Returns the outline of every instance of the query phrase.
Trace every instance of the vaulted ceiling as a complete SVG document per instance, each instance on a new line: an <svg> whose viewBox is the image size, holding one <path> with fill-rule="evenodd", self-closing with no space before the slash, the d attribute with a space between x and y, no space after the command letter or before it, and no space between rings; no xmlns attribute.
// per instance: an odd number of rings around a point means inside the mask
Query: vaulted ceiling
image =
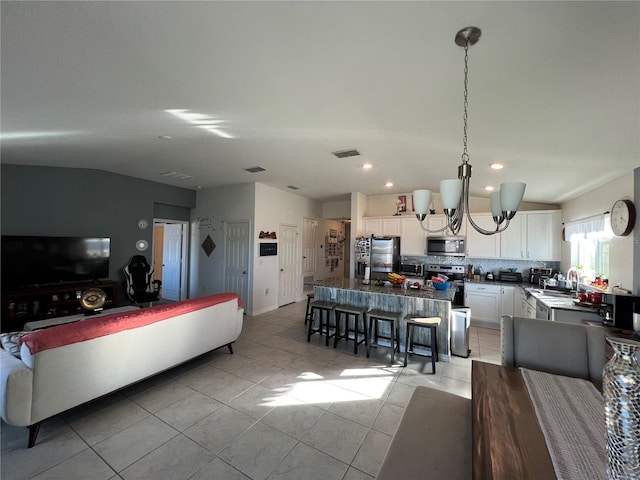
<svg viewBox="0 0 640 480"><path fill-rule="evenodd" d="M317 1L283 2L26 2L2 1L1 90L2 163L100 169L187 188L207 187L257 181L319 200L342 200L355 191L367 194L402 193L424 187L437 190L440 179L455 177L462 152L464 50L453 43L456 32L469 24L483 29L480 41L469 49L469 152L473 168L472 195L486 196L482 186L515 180L527 181L526 202L561 203L640 166L640 2L490 2ZM332 152L356 148L361 155L339 159ZM492 172L488 164L499 161L506 167ZM266 170L252 174L245 169L258 166ZM373 164L369 171L361 169L364 161Z"/></svg>

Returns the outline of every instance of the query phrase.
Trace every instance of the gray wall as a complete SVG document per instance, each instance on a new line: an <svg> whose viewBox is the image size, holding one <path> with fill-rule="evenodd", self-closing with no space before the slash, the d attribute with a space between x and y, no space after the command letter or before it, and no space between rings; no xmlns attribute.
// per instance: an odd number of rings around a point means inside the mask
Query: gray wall
<svg viewBox="0 0 640 480"><path fill-rule="evenodd" d="M225 259L224 255L225 235L225 221L249 222L249 252L253 251L255 237L254 233L255 197L255 183L248 183L215 188L205 188L198 191L196 208L192 210L192 220L191 241L192 251L190 269L189 297L193 298L225 291L225 279L224 275ZM253 257L250 253L249 258L248 291L250 297L242 299L247 314L251 315L253 308L251 293L253 289ZM208 257L203 249L202 244L208 235L217 246Z"/></svg>
<svg viewBox="0 0 640 480"><path fill-rule="evenodd" d="M634 245L633 250L633 290L636 295L640 295L640 166L634 170L634 203L636 210L636 223L632 232Z"/></svg>
<svg viewBox="0 0 640 480"><path fill-rule="evenodd" d="M163 214L178 214L182 217L196 205L196 191L162 184L97 170L13 165L1 165L1 233L14 235L75 236L98 236L111 237L110 279L122 281L121 269L137 251L135 245L136 240L145 239L151 246L153 234L152 221L159 205ZM149 222L149 227L141 231L137 226L137 221L143 218ZM124 301L124 292L118 291L119 304ZM177 220L188 220L188 218L171 218ZM150 259L150 249L146 255Z"/></svg>

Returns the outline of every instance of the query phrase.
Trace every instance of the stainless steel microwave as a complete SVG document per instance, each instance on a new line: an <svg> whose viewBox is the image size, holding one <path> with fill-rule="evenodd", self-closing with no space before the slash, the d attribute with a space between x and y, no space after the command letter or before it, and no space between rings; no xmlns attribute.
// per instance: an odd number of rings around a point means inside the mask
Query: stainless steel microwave
<svg viewBox="0 0 640 480"><path fill-rule="evenodd" d="M465 237L427 237L427 255L438 256L465 256L466 252L465 241Z"/></svg>
<svg viewBox="0 0 640 480"><path fill-rule="evenodd" d="M401 262L400 267L400 274L410 276L424 277L424 264L415 262Z"/></svg>

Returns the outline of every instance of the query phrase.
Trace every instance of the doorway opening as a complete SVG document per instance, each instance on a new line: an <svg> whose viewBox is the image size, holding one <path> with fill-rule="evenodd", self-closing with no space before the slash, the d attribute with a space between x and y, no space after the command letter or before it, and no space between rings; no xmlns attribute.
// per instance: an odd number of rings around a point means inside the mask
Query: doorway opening
<svg viewBox="0 0 640 480"><path fill-rule="evenodd" d="M189 222L165 219L154 219L153 246L153 279L162 281L161 296L162 300L179 301L187 298L188 256Z"/></svg>

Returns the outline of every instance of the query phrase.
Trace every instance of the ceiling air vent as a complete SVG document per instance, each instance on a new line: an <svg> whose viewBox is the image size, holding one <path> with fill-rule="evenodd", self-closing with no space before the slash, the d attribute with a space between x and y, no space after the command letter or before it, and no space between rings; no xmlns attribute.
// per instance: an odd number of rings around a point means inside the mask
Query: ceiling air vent
<svg viewBox="0 0 640 480"><path fill-rule="evenodd" d="M180 180L184 180L193 178L193 177L189 175L183 174L173 171L169 171L158 174L161 176Z"/></svg>
<svg viewBox="0 0 640 480"><path fill-rule="evenodd" d="M259 166L254 166L256 167L253 167L245 169L247 171L251 173L256 173L266 171L266 169Z"/></svg>
<svg viewBox="0 0 640 480"><path fill-rule="evenodd" d="M332 153L338 158L345 158L349 157L358 156L360 155L360 152L355 149L348 149L350 150L337 151Z"/></svg>
<svg viewBox="0 0 640 480"><path fill-rule="evenodd" d="M293 186L294 185L289 185L287 188L294 190L299 190L299 187Z"/></svg>

